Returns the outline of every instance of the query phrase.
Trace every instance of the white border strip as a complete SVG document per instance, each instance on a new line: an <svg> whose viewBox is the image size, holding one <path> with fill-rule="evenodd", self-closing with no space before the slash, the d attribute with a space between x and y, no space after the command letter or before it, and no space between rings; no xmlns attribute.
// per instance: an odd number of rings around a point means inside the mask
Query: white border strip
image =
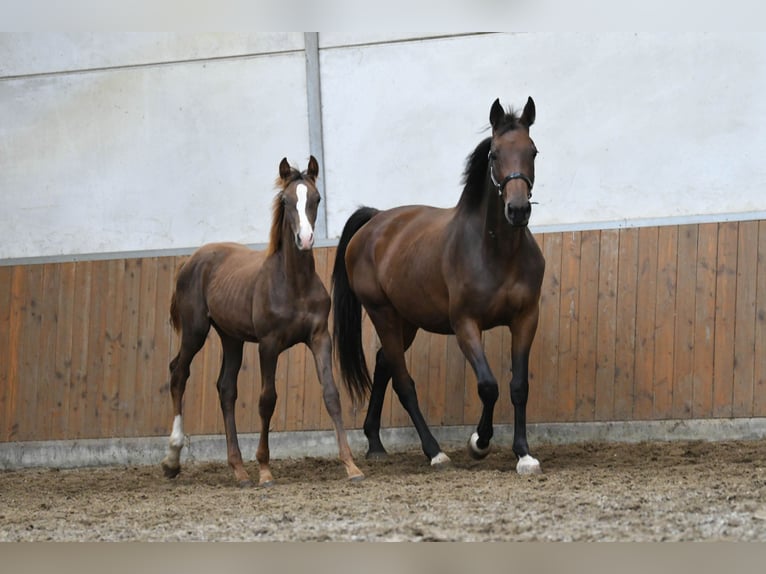
<svg viewBox="0 0 766 574"><path fill-rule="evenodd" d="M637 442L762 440L766 439L766 418L708 419L652 421L560 423L540 423L528 425L528 438L533 452L539 444L609 443L633 443ZM168 437L151 437L0 443L0 470L13 470L27 468L72 468L96 466L159 465L167 450ZM337 457L338 453L334 431L296 431L270 434L271 457L275 459L310 457ZM200 435L187 438L181 461L212 462L226 463L226 444L224 435ZM419 448L420 442L413 427L382 429L381 435L386 448L392 452ZM468 438L475 429L471 426L432 427L432 432L446 450L465 448ZM513 425L497 425L494 429L494 445L511 448L513 439ZM368 444L362 430L348 431L349 444L357 457L363 457ZM239 435L240 446L246 460L254 460L259 434Z"/></svg>
<svg viewBox="0 0 766 574"><path fill-rule="evenodd" d="M555 224L529 227L533 233L551 233L650 227L661 227L665 226L766 220L766 211L712 214L657 218L565 224ZM4 266L101 260L126 259L188 255L194 251L196 247L185 248L96 253L55 255L34 257L0 259L0 267ZM317 237L314 248L337 246L338 238ZM268 243L247 244L253 249L265 249Z"/></svg>

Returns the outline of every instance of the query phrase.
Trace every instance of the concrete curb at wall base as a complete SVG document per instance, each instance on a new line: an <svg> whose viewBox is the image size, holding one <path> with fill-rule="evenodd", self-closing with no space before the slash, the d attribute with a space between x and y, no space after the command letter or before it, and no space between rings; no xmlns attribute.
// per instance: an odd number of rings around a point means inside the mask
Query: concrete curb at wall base
<svg viewBox="0 0 766 574"><path fill-rule="evenodd" d="M593 442L618 442L631 443L647 441L701 440L706 441L761 440L766 439L766 418L610 422L542 423L528 425L528 439L533 452L536 445ZM0 448L0 470L12 470L26 468L71 468L101 466L157 465L165 455L168 439L164 437L147 437L1 443ZM337 446L334 431L294 431L270 434L269 444L272 458L337 457ZM181 462L226 462L225 436L221 435L188 435ZM420 447L419 439L413 427L382 429L382 441L391 452ZM463 448L475 427L469 426L434 427L432 431L445 450ZM240 446L246 461L254 460L259 434L239 435ZM368 444L361 430L350 430L348 435L350 445L356 457L362 457ZM513 425L499 425L495 427L494 444L510 448L513 437Z"/></svg>

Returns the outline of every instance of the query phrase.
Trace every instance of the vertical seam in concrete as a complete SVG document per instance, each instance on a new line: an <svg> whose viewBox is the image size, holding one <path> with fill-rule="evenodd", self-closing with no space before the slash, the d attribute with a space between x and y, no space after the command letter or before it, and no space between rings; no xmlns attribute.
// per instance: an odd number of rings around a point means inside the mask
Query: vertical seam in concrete
<svg viewBox="0 0 766 574"><path fill-rule="evenodd" d="M319 64L319 52L318 33L305 32L304 36L306 65L307 102L310 152L319 162L320 169L317 187L322 197L318 212L315 233L318 239L327 239L327 214L326 207L328 200L326 188L324 184L325 178L325 169L323 147L320 71Z"/></svg>

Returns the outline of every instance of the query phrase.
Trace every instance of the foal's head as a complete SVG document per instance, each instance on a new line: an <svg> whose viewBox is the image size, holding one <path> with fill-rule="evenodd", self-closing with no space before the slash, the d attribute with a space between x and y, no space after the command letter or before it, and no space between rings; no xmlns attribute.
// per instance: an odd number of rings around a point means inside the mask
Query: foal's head
<svg viewBox="0 0 766 574"><path fill-rule="evenodd" d="M514 226L527 226L531 212L530 202L534 180L534 161L538 151L529 134L529 129L535 119L535 104L530 96L520 117L506 113L498 100L493 103L490 112L490 123L492 127L492 134L489 152L489 167L491 180L504 204L504 213L506 220Z"/></svg>
<svg viewBox="0 0 766 574"><path fill-rule="evenodd" d="M271 232L270 252L275 252L281 245L283 233L287 239L291 237L299 250L308 250L312 248L314 241L314 226L316 221L320 196L316 186L319 169L318 163L312 154L310 157L307 170L303 172L291 167L285 157L280 161L277 185L280 191L275 199L274 208L274 220Z"/></svg>

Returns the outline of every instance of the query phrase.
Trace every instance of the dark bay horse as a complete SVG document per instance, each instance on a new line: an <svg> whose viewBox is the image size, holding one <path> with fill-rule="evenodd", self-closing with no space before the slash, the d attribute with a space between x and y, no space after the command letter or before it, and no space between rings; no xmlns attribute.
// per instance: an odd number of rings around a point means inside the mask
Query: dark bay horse
<svg viewBox="0 0 766 574"><path fill-rule="evenodd" d="M382 406L389 379L393 378L394 391L416 427L425 453L435 467L450 462L429 429L420 410L413 381L405 365L405 353L419 329L442 334L454 333L461 349L476 374L483 409L478 426L469 441L470 454L480 459L488 454L493 433L493 410L500 391L482 348L481 332L499 325L509 326L512 336L512 375L510 390L515 415L513 449L518 458L518 473L540 473L540 463L529 454L526 432L529 354L538 323L540 291L546 262L527 225L530 217L536 148L528 132L536 116L534 101L529 98L520 116L504 110L497 99L490 108L491 136L481 141L469 157L464 174L464 189L457 205L449 210L415 204L382 211L362 206L346 222L340 240L333 272L334 338L342 375L353 389L371 390L364 431L369 443L368 457L386 456L379 434ZM364 358L361 339L361 305L368 313L381 341L372 382Z"/></svg>
<svg viewBox="0 0 766 574"><path fill-rule="evenodd" d="M268 428L276 405L275 375L278 355L296 343L305 343L313 353L326 407L333 421L341 459L350 479L360 479L364 476L354 463L342 421L340 402L332 371L332 343L328 328L330 297L316 273L313 252L314 228L320 196L315 184L320 167L312 155L306 172L300 172L290 166L286 158L279 164L278 193L274 200L270 244L267 251L255 251L236 243L212 243L199 248L180 269L170 307L171 323L181 334L181 348L170 364L174 418L168 453L162 464L166 477L173 478L180 472L180 453L184 443L182 400L193 357L204 346L211 324L220 336L223 352L223 360L217 385L225 426L228 460L237 481L244 486L252 483L243 465L235 423L235 404L237 397L237 377L241 366L244 342L258 342L262 385L258 407L262 425L256 457L259 464L259 482L263 485L271 484L273 479L269 466Z"/></svg>

